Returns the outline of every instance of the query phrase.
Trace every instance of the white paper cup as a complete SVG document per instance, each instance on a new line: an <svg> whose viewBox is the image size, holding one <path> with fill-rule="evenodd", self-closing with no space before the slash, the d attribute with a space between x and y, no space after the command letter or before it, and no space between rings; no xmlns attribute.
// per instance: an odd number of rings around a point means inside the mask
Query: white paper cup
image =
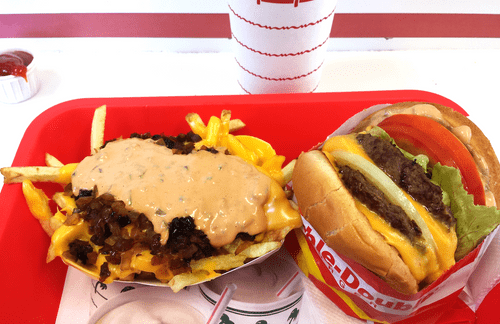
<svg viewBox="0 0 500 324"><path fill-rule="evenodd" d="M36 57L32 52L22 49L8 49L0 52L0 54L16 51L21 51L29 53L33 56L33 60L27 67L27 74L26 72L27 81L22 77L9 75L7 76L0 76L0 102L9 103L18 103L26 100L34 96L39 91L39 81L37 76Z"/></svg>
<svg viewBox="0 0 500 324"><path fill-rule="evenodd" d="M303 289L286 298L263 304L257 303L242 302L233 300L228 304L220 319L222 323L248 324L263 323L271 324L276 323L288 323L291 321L295 324L300 322L300 315L304 291ZM207 288L203 283L199 288L202 295L209 304L214 306L220 296Z"/></svg>
<svg viewBox="0 0 500 324"><path fill-rule="evenodd" d="M169 289L157 287L143 287L145 288L135 289L115 295L105 302L101 304L91 316L88 323L91 324L139 324L156 323L175 324L179 323L202 324L206 324L206 318L205 314L209 312L209 308L200 304L200 299L194 297L197 296L184 291L174 294Z"/></svg>
<svg viewBox="0 0 500 324"><path fill-rule="evenodd" d="M266 93L312 92L317 88L319 81L332 26L335 8L337 0L228 0L228 5L238 81L244 91L251 94Z"/></svg>
<svg viewBox="0 0 500 324"><path fill-rule="evenodd" d="M282 289L297 272L298 268L286 251L282 249L264 262L241 269L230 274L199 285L200 292L206 303L212 308L221 297L221 293L224 287L230 283L236 284L237 288L231 300L220 318L222 323L248 324L263 323L271 324L276 323L298 323L305 289L302 280L302 275L292 282L293 286L286 295L278 296Z"/></svg>

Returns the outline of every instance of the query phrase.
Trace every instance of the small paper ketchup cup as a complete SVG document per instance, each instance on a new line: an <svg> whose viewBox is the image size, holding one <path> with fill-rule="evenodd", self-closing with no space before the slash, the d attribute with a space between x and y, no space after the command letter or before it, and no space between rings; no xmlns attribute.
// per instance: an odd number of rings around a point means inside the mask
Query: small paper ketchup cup
<svg viewBox="0 0 500 324"><path fill-rule="evenodd" d="M7 49L9 50L0 51L0 72L7 71L8 75L0 76L0 102L7 103L18 103L26 100L34 96L39 91L39 82L37 74L36 62L37 62L35 55L31 52L24 49ZM20 65L26 66L25 77L10 74L9 64L13 64L8 59L14 56L19 58L23 61Z"/></svg>

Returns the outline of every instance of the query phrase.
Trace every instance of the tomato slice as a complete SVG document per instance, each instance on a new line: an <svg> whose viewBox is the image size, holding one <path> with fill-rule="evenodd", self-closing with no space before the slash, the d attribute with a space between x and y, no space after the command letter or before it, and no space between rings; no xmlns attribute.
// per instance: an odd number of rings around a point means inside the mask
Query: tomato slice
<svg viewBox="0 0 500 324"><path fill-rule="evenodd" d="M465 190L474 196L474 203L477 205L485 205L485 194L484 189L479 172L471 154L462 142L451 132L447 128L435 121L427 117L414 115L398 114L387 118L381 122L378 126L385 130L395 141L399 147L415 155L420 154L424 154L429 157L431 165L439 162L443 165L454 167L460 170Z"/></svg>

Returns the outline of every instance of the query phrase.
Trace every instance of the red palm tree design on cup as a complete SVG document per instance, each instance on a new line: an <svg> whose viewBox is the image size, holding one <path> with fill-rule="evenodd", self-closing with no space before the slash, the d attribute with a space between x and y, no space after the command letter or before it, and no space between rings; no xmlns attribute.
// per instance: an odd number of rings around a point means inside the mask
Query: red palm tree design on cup
<svg viewBox="0 0 500 324"><path fill-rule="evenodd" d="M303 2L314 1L312 0L257 0L257 4L260 5L262 1L263 2L270 3L290 4L294 4L294 7L297 7L299 3Z"/></svg>

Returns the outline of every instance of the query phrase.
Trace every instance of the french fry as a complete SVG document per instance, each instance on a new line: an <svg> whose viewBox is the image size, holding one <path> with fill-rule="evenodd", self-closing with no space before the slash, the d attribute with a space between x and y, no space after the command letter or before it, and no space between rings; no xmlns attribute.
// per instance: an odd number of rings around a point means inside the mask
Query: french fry
<svg viewBox="0 0 500 324"><path fill-rule="evenodd" d="M227 271L242 266L247 258L256 258L281 247L281 242L264 242L252 245L239 254L235 255L233 254L222 255L205 258L200 260L192 261L190 265L192 272L174 276L168 283L168 284L175 293L187 286L209 280L221 275L214 271Z"/></svg>
<svg viewBox="0 0 500 324"><path fill-rule="evenodd" d="M251 151L244 146L234 135L230 134L227 137L227 143L228 149L231 154L236 155L251 163L255 165L257 165L258 159L257 155L252 151Z"/></svg>
<svg viewBox="0 0 500 324"><path fill-rule="evenodd" d="M17 183L22 182L25 180L29 180L35 182L58 182L55 180L59 179L60 173L58 167L9 167L0 169L0 171L4 177L4 183Z"/></svg>
<svg viewBox="0 0 500 324"><path fill-rule="evenodd" d="M254 244L250 246L243 251L242 251L240 255L244 255L249 258L256 258L261 256L269 252L280 248L282 243L278 242L262 242L264 243L260 243Z"/></svg>
<svg viewBox="0 0 500 324"><path fill-rule="evenodd" d="M214 116L213 115L210 119L206 129L207 132L206 137L203 142L205 142L207 146L212 147L214 147L218 145L219 140L220 136L221 120L218 118Z"/></svg>
<svg viewBox="0 0 500 324"><path fill-rule="evenodd" d="M242 254L236 255L228 254L226 255L222 255L205 258L198 260L191 261L190 266L193 271L202 270L213 270L211 271L220 270L229 270L243 265L245 260L247 256Z"/></svg>
<svg viewBox="0 0 500 324"><path fill-rule="evenodd" d="M177 292L183 289L184 287L199 283L210 280L221 275L212 271L210 272L205 270L196 271L196 272L180 274L175 276L168 282L168 286L172 289L173 292Z"/></svg>
<svg viewBox="0 0 500 324"><path fill-rule="evenodd" d="M229 125L229 131L230 133L235 132L245 127L247 125L239 119L231 119Z"/></svg>
<svg viewBox="0 0 500 324"><path fill-rule="evenodd" d="M50 154L48 153L46 153L45 156L45 160L46 166L55 167L63 167L61 166L65 165L56 158Z"/></svg>
<svg viewBox="0 0 500 324"><path fill-rule="evenodd" d="M42 227L46 233L50 236L54 233L54 229L50 226L50 220L53 215L50 209L49 203L49 199L41 189L36 189L31 181L26 179L22 183L22 190L29 209L33 216L38 219Z"/></svg>
<svg viewBox="0 0 500 324"><path fill-rule="evenodd" d="M61 209L63 211L68 215L71 215L74 209L76 208L76 204L75 199L67 195L62 192L58 192L53 195L52 199Z"/></svg>
<svg viewBox="0 0 500 324"><path fill-rule="evenodd" d="M204 139L207 135L206 126L199 115L196 113L188 113L185 118L192 131L196 134L200 135ZM245 127L247 125L239 119L230 119L232 113L228 110L224 110L221 115L221 120L223 120L229 116L229 128L228 132L231 133L239 130Z"/></svg>
<svg viewBox="0 0 500 324"><path fill-rule="evenodd" d="M66 184L71 181L71 175L77 165L76 163L64 165L63 167L46 167L42 166L32 167L8 167L0 169L0 173L4 176L4 183L17 183L22 182L25 180L29 180L35 182L52 182Z"/></svg>
<svg viewBox="0 0 500 324"><path fill-rule="evenodd" d="M96 153L104 143L104 132L106 113L106 105L103 105L95 110L92 122L91 131L91 154Z"/></svg>
<svg viewBox="0 0 500 324"><path fill-rule="evenodd" d="M223 110L221 114L221 116L220 121L221 119L220 137L222 138L228 135L230 131L231 113L231 111L227 110Z"/></svg>
<svg viewBox="0 0 500 324"><path fill-rule="evenodd" d="M296 161L296 159L295 159L290 162L282 169L284 181L285 184L290 182L292 178L292 175L293 171Z"/></svg>
<svg viewBox="0 0 500 324"><path fill-rule="evenodd" d="M192 131L196 134L197 134L203 138L207 137L206 136L206 126L199 115L196 113L188 113L185 118Z"/></svg>
<svg viewBox="0 0 500 324"><path fill-rule="evenodd" d="M206 126L199 115L195 113L190 113L185 117L192 131L202 137L202 140L196 144L197 150L203 146L212 147L226 147L232 155L237 155L255 166L262 167L260 170L274 179L283 186L291 180L291 170L287 170L287 177L285 178L281 168L286 157L277 155L275 151L270 144L262 140L252 136L241 135L237 136L230 134L234 130L245 125L238 119L231 119L231 111L223 109L220 119L213 115Z"/></svg>
<svg viewBox="0 0 500 324"><path fill-rule="evenodd" d="M63 225L67 218L67 215L69 214L65 214L59 210L54 214L54 216L50 218L50 226L54 231L56 230Z"/></svg>

